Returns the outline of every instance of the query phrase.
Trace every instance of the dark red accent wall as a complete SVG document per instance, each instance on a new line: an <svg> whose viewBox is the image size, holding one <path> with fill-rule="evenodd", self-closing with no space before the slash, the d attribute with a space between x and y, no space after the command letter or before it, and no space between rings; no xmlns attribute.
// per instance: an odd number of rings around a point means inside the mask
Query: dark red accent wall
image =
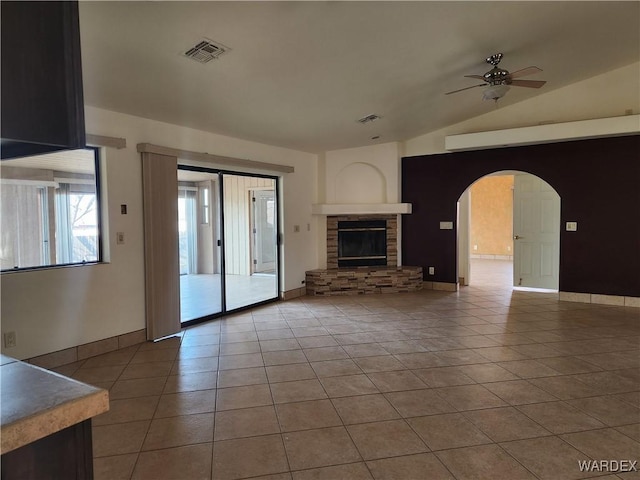
<svg viewBox="0 0 640 480"><path fill-rule="evenodd" d="M488 174L504 170L516 170L534 174L552 185L561 197L560 271L559 286L561 291L633 296L640 296L640 135L538 145L409 157L402 158L402 201L413 204L413 213L402 217L402 248L403 264L435 268L436 276L425 275L425 280L455 283L457 279L456 241L457 223L454 230L439 230L439 221L456 221L458 197L475 181ZM578 232L566 232L564 226L567 221L578 221Z"/></svg>

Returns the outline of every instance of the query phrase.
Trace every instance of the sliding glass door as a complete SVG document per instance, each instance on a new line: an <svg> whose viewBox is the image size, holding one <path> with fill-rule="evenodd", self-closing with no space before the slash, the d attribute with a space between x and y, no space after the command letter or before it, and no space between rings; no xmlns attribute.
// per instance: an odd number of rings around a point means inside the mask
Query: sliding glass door
<svg viewBox="0 0 640 480"><path fill-rule="evenodd" d="M278 298L277 189L277 178L223 172L197 167L178 166L178 193L180 264L181 323L210 318L220 314Z"/></svg>
<svg viewBox="0 0 640 480"><path fill-rule="evenodd" d="M276 181L272 178L232 174L224 174L223 179L223 206L224 212L226 305L229 310L243 307L275 298L278 292L277 279L277 228Z"/></svg>

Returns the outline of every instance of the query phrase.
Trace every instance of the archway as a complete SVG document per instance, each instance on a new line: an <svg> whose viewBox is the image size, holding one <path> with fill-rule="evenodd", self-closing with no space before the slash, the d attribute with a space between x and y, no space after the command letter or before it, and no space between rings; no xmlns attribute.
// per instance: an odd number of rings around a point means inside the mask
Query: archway
<svg viewBox="0 0 640 480"><path fill-rule="evenodd" d="M553 187L537 176L521 171L499 171L480 178L473 182L458 199L458 239L457 252L460 284L503 288L508 287L558 290L559 279L560 225L560 197Z"/></svg>

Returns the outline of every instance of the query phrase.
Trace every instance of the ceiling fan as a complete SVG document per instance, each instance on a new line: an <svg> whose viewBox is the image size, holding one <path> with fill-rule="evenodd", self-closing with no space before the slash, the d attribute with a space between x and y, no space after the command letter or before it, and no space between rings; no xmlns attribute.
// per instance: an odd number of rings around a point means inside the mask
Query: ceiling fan
<svg viewBox="0 0 640 480"><path fill-rule="evenodd" d="M515 86L533 88L541 88L547 81L535 80L518 80L518 78L537 73L543 71L535 66L530 66L511 73L503 68L499 68L498 65L503 57L503 53L497 53L486 58L485 61L494 67L482 75L465 75L465 77L483 80L484 83L475 85L452 91L445 93L447 95L482 86L487 87L483 94L483 100L496 100L504 96L511 86Z"/></svg>

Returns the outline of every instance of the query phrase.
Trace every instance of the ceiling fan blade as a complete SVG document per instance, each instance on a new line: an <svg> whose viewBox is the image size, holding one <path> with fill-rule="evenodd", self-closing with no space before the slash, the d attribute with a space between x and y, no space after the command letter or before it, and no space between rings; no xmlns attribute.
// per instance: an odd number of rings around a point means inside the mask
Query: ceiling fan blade
<svg viewBox="0 0 640 480"><path fill-rule="evenodd" d="M472 78L482 80L484 80L484 77L481 75L464 75L464 77L468 78Z"/></svg>
<svg viewBox="0 0 640 480"><path fill-rule="evenodd" d="M466 90L482 86L486 86L486 84L484 82L483 84L479 84L452 91L445 93L445 95L447 95L460 92Z"/></svg>
<svg viewBox="0 0 640 480"><path fill-rule="evenodd" d="M514 86L533 88L539 88L546 84L547 83L546 81L532 80L513 80L513 81L509 83L509 85Z"/></svg>
<svg viewBox="0 0 640 480"><path fill-rule="evenodd" d="M535 66L530 66L525 68L524 68L514 72L509 75L513 79L525 76L530 75L541 72L543 70Z"/></svg>

